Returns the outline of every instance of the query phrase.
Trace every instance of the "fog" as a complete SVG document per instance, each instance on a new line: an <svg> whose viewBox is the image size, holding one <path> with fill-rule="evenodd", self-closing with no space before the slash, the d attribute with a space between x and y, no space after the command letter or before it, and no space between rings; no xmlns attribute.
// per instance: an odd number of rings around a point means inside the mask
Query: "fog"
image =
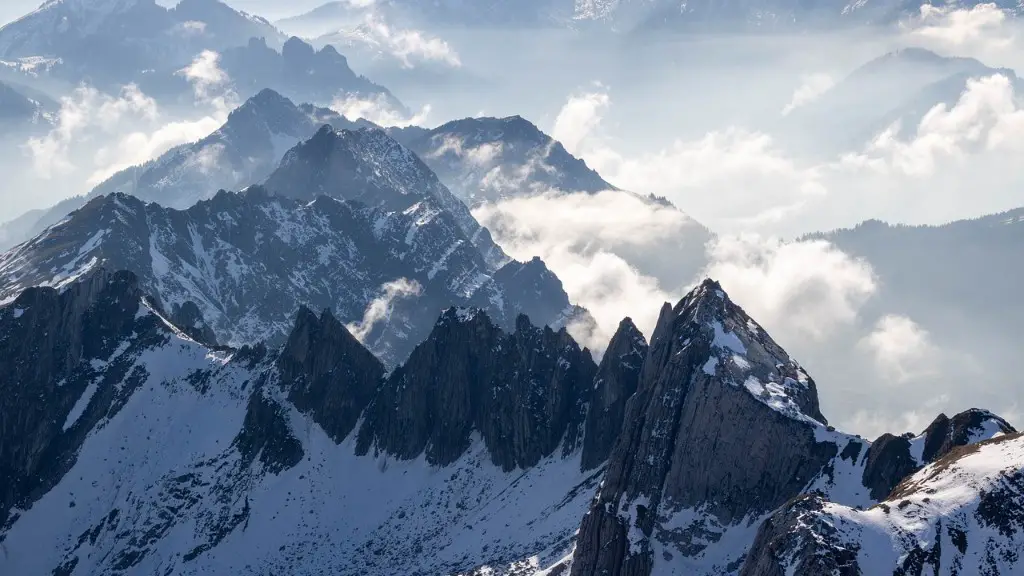
<svg viewBox="0 0 1024 576"><path fill-rule="evenodd" d="M566 195L557 190L476 208L474 214L512 256L523 260L538 254L560 277L572 300L593 312L600 330L578 335L599 352L622 316L631 315L649 336L662 301L675 301L704 276L712 276L808 370L818 383L824 412L838 426L871 436L884 431L919 431L940 411L954 412L980 403L1013 420L1024 400L1011 350L992 322L972 315L979 309L1020 303L938 301L933 308L965 310L960 317L910 307L880 258L848 253L825 238L800 238L873 219L909 224L940 224L1024 207L1024 102L1013 70L1024 70L1020 31L998 11L984 6L968 10L926 7L919 17L894 28L797 34L721 34L639 37L558 29L458 29L391 22L372 10L352 15L352 30L320 37L316 44L335 43L357 72L390 89L409 109L401 112L380 101L341 94L322 105L387 126L431 126L462 117L520 115L535 123L619 189L666 197L679 211L656 207L613 193ZM84 192L119 169L150 160L176 145L198 139L216 129L236 102L212 52L203 54L181 72L194 86L194 102L163 103L129 85L118 94L103 94L84 84L62 98L54 129L22 138L4 169L17 174L0 210L0 221ZM908 47L926 48L944 56L973 57L994 70L961 78L951 91L934 83L956 74L926 63L918 85L903 77L896 98L876 92L874 82L892 86L896 72L885 71L870 81L850 75L878 57ZM232 4L275 20L300 13L316 4L241 0ZM665 249L665 240L702 224L716 236ZM990 261L982 269L998 270L1002 262ZM965 298L986 299L982 290Z"/></svg>

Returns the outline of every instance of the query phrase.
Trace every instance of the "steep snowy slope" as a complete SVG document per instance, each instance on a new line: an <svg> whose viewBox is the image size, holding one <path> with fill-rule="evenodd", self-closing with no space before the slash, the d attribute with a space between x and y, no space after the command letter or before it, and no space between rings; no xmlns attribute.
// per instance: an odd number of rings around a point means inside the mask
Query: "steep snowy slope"
<svg viewBox="0 0 1024 576"><path fill-rule="evenodd" d="M856 509L813 496L792 502L772 516L760 529L758 537L741 574L752 576L840 574L900 574L910 576L930 574L1017 574L1024 570L1024 470L1024 435L1013 434L958 449L903 481L885 501L866 509Z"/></svg>
<svg viewBox="0 0 1024 576"><path fill-rule="evenodd" d="M145 301L132 274L97 271L59 291L34 287L0 310L0 366L17 381L0 380L0 477L14 479L0 495L0 572L16 574L243 574L247 573L334 574L450 574L487 566L501 574L510 566L549 564L564 556L601 472L581 472L579 441L596 366L566 333L537 328L520 318L515 333L501 333L480 311L449 309L407 366L382 382L383 368L332 315L301 310L285 347L277 352L261 346L214 352L172 327L158 307ZM436 443L399 451L385 445L387 417L418 419L443 432L462 414L458 403L436 402L430 413L380 400L395 391L428 397L439 383L471 394L474 418L460 433L458 446L447 444L443 463L434 458ZM380 437L368 456L355 456L355 419L371 403L375 406L360 435ZM442 381L419 369L431 361L448 375ZM492 380L478 380L476 367L490 367ZM530 460L507 460L514 454L531 454ZM517 378L524 386L505 387Z"/></svg>
<svg viewBox="0 0 1024 576"><path fill-rule="evenodd" d="M400 360L426 335L439 311L453 304L474 304L487 310L502 326L512 326L518 313L527 312L537 323L561 325L582 312L571 306L559 280L539 261L528 263L511 262L493 273L450 215L425 198L406 208L372 206L320 196L307 203L270 195L259 186L239 194L223 192L184 211L170 210L121 193L97 198L59 224L0 257L0 301L11 298L27 287L43 285L61 287L97 267L132 270L171 314L187 301L193 301L221 341L235 345L283 338L299 305L332 309L346 322L360 323L367 343L389 363Z"/></svg>

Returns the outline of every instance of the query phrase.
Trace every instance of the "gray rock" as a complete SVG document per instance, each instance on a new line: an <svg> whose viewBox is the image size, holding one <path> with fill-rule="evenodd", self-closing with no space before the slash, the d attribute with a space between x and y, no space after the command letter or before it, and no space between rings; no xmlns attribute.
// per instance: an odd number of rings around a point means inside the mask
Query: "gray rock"
<svg viewBox="0 0 1024 576"><path fill-rule="evenodd" d="M593 469L604 463L608 458L621 430L625 416L627 402L636 391L644 359L648 351L648 345L643 335L628 317L620 324L605 353L595 378L593 392L587 413L582 458L583 470Z"/></svg>

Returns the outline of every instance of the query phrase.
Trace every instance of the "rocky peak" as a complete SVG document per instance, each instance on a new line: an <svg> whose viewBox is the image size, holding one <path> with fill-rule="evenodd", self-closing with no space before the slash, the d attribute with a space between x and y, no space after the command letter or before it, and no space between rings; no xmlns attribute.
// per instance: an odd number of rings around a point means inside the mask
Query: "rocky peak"
<svg viewBox="0 0 1024 576"><path fill-rule="evenodd" d="M648 351L648 345L644 336L629 317L622 321L607 348L598 369L594 382L585 425L582 465L584 470L596 468L606 461L621 430L626 409L626 403L636 391L643 363Z"/></svg>
<svg viewBox="0 0 1024 576"><path fill-rule="evenodd" d="M609 459L604 486L582 525L572 570L573 575L619 575L650 574L656 562L678 555L695 557L720 538L729 525L766 513L796 496L838 451L836 444L816 442L816 434L824 428L813 381L742 309L731 301L718 283L707 279L674 307L664 306L651 341L634 398L627 403L623 429ZM655 556L655 548L663 548L667 557Z"/></svg>
<svg viewBox="0 0 1024 576"><path fill-rule="evenodd" d="M340 443L353 429L360 415L372 399L384 374L384 366L345 327L329 310L324 311L319 318L310 310L304 306L298 311L294 327L277 361L281 384L288 394L288 398L299 411L306 413L325 430L334 441Z"/></svg>
<svg viewBox="0 0 1024 576"><path fill-rule="evenodd" d="M563 446L563 454L572 453L579 445L582 423L580 407L597 371L588 351L580 348L564 330L534 327L525 316L518 317L515 332L504 334L483 312L463 308L444 311L427 341L416 348L406 363L394 371L382 387L367 416L359 438L359 453L366 454L371 448L407 460L425 453L428 461L441 466L455 461L469 448L474 432L482 438L494 463L507 470L531 467Z"/></svg>

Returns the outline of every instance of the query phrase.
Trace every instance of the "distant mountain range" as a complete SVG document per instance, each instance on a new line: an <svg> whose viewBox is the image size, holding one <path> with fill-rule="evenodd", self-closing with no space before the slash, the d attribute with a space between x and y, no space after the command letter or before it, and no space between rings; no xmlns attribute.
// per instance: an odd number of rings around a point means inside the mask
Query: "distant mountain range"
<svg viewBox="0 0 1024 576"><path fill-rule="evenodd" d="M249 346L232 349L203 344L195 325L176 325L175 314L148 295L138 275L95 269L62 286L29 288L0 308L0 368L11 377L0 382L1 475L7 487L0 499L1 568L19 574L266 572L359 574L642 575L665 574L821 574L851 566L857 572L915 574L955 566L966 573L1013 573L1020 568L1020 482L1024 451L1020 435L1004 420L980 409L937 419L923 432L866 441L831 428L818 408L816 382L712 281L704 282L675 306L665 305L650 343L625 319L599 366L566 332L537 327L521 316L507 332L474 308L448 308L403 364L388 373L332 313L299 309L282 347Z"/></svg>
<svg viewBox="0 0 1024 576"><path fill-rule="evenodd" d="M862 148L878 134L898 121L902 136L912 135L926 113L938 105L954 106L963 94L968 79L1000 75L1006 76L1019 92L1024 91L1024 83L1012 69L990 67L973 58L946 57L921 48L907 48L888 53L865 63L815 100L792 111L782 123L782 138L800 151L827 156Z"/></svg>
<svg viewBox="0 0 1024 576"><path fill-rule="evenodd" d="M778 0L764 0L734 4L707 1L695 3L678 0L532 0L514 3L490 0L469 4L455 0L443 0L427 3L410 0L384 0L374 3L374 9L391 19L438 25L542 26L559 25L581 28L596 27L630 33L669 31L705 32L715 30L789 31L812 28L877 24L888 25L919 12L920 4L901 0L882 2L849 2L845 0L812 4ZM361 5L335 0L302 15L280 21L282 26L305 29L321 21L340 21L359 13ZM997 5L1014 14L1022 9L1014 0L1002 0ZM982 2L969 2L961 5L971 7Z"/></svg>

